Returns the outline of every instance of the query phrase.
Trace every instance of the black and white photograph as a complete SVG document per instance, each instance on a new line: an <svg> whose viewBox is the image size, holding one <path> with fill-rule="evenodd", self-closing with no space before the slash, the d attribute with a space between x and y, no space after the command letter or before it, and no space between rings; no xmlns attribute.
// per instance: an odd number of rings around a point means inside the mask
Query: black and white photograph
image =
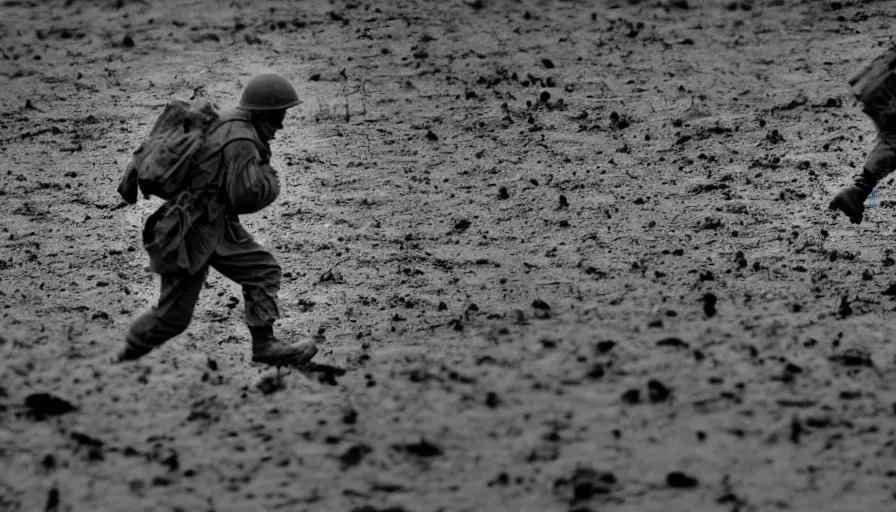
<svg viewBox="0 0 896 512"><path fill-rule="evenodd" d="M0 0L0 512L492 512L883 512L896 510L896 150L896 0Z"/></svg>

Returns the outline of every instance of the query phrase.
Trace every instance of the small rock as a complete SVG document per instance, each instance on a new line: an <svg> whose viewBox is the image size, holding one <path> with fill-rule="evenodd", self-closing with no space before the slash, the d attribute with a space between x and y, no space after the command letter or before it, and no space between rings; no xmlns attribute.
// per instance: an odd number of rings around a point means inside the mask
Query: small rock
<svg viewBox="0 0 896 512"><path fill-rule="evenodd" d="M845 366L862 367L873 367L874 364L869 353L863 350L857 349L847 349L841 353L830 356L829 360L842 364Z"/></svg>
<svg viewBox="0 0 896 512"><path fill-rule="evenodd" d="M594 363L586 374L588 378L595 379L595 380L603 378L605 374L605 369L603 365L599 363Z"/></svg>
<svg viewBox="0 0 896 512"><path fill-rule="evenodd" d="M848 300L848 296L844 295L841 299L838 309L838 315L842 318L846 318L852 315L853 311Z"/></svg>
<svg viewBox="0 0 896 512"><path fill-rule="evenodd" d="M362 461L365 456L372 452L372 448L365 444L359 443L348 448L339 458L343 471L356 466Z"/></svg>
<svg viewBox="0 0 896 512"><path fill-rule="evenodd" d="M45 512L56 512L59 510L60 502L60 494L58 488L54 486L49 490L45 507Z"/></svg>
<svg viewBox="0 0 896 512"><path fill-rule="evenodd" d="M673 488L688 489L697 487L699 483L697 479L682 472L677 471L667 474L666 479L666 485Z"/></svg>
<svg viewBox="0 0 896 512"><path fill-rule="evenodd" d="M538 298L540 299L535 299L532 304L532 307L538 310L550 310L550 306L545 302L542 299Z"/></svg>
<svg viewBox="0 0 896 512"><path fill-rule="evenodd" d="M461 219L455 223L454 228L457 231L464 231L470 227L471 226L471 222L469 220L465 219Z"/></svg>
<svg viewBox="0 0 896 512"><path fill-rule="evenodd" d="M596 352L601 354L609 352L618 344L614 341L608 340L598 342L595 346Z"/></svg>
<svg viewBox="0 0 896 512"><path fill-rule="evenodd" d="M559 208L563 209L568 208L569 205L568 200L565 195L560 194L559 199Z"/></svg>
<svg viewBox="0 0 896 512"><path fill-rule="evenodd" d="M41 465L45 471L51 471L56 469L57 465L56 457L52 454L47 454L42 460Z"/></svg>
<svg viewBox="0 0 896 512"><path fill-rule="evenodd" d="M501 401L498 395L494 392L489 391L486 396L485 402L488 407L494 409L500 405Z"/></svg>
<svg viewBox="0 0 896 512"><path fill-rule="evenodd" d="M649 400L653 403L660 403L666 401L671 395L671 390L662 383L656 380L650 380L647 385Z"/></svg>
<svg viewBox="0 0 896 512"><path fill-rule="evenodd" d="M209 369L213 371L217 371L218 367L218 365L216 361L210 357L208 357L207 360L207 365Z"/></svg>
<svg viewBox="0 0 896 512"><path fill-rule="evenodd" d="M342 420L344 424L352 425L356 423L358 416L358 412L353 409L348 409L343 416Z"/></svg>
<svg viewBox="0 0 896 512"><path fill-rule="evenodd" d="M589 467L577 467L569 478L556 478L553 487L554 494L572 505L592 499L594 496L610 494L618 483L617 477L611 472L598 471Z"/></svg>
<svg viewBox="0 0 896 512"><path fill-rule="evenodd" d="M442 449L425 439L421 438L419 442L400 445L397 447L413 455L421 457L431 457L443 455Z"/></svg>
<svg viewBox="0 0 896 512"><path fill-rule="evenodd" d="M703 303L703 309L705 314L709 317L715 316L717 312L716 307L717 302L717 298L715 294L711 292L705 293L702 299Z"/></svg>
<svg viewBox="0 0 896 512"><path fill-rule="evenodd" d="M677 337L669 337L660 340L655 344L658 346L663 346L681 348L689 348L689 344Z"/></svg>
<svg viewBox="0 0 896 512"><path fill-rule="evenodd" d="M132 48L136 45L133 39L130 35L126 35L123 39L122 41L122 45L126 48Z"/></svg>
<svg viewBox="0 0 896 512"><path fill-rule="evenodd" d="M636 389L631 389L621 394L621 400L625 403L631 405L637 404L641 402L640 390Z"/></svg>
<svg viewBox="0 0 896 512"><path fill-rule="evenodd" d="M69 402L65 400L48 393L35 393L27 396L24 403L32 415L38 418L46 416L60 416L76 410L77 408Z"/></svg>
<svg viewBox="0 0 896 512"><path fill-rule="evenodd" d="M791 420L790 425L790 441L797 445L800 441L802 434L807 431L798 417L794 416Z"/></svg>
<svg viewBox="0 0 896 512"><path fill-rule="evenodd" d="M543 58L541 61L543 66L547 69L553 69L555 66L551 59L545 58Z"/></svg>
<svg viewBox="0 0 896 512"><path fill-rule="evenodd" d="M430 130L428 130L426 136L427 139L431 141L437 141L440 139L439 138L435 133Z"/></svg>
<svg viewBox="0 0 896 512"><path fill-rule="evenodd" d="M498 199L501 200L505 200L509 198L509 195L508 190L505 186L501 186L498 190Z"/></svg>

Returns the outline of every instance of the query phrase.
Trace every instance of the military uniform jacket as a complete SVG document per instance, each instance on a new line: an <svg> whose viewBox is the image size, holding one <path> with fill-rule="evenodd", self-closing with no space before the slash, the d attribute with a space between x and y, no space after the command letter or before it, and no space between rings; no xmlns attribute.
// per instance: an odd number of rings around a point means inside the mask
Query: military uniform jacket
<svg viewBox="0 0 896 512"><path fill-rule="evenodd" d="M195 157L196 171L191 174L190 187L163 204L147 221L143 231L144 246L150 258L150 269L160 274L186 272L194 274L206 264L227 229L238 229L238 215L257 212L271 204L279 195L279 178L269 164L270 152L268 145L259 138L246 112L234 110L221 114L219 126L212 132Z"/></svg>

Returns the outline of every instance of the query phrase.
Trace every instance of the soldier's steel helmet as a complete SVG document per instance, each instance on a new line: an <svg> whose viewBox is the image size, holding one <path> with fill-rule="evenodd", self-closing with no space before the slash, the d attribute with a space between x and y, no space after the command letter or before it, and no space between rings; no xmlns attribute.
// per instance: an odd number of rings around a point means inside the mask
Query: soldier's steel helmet
<svg viewBox="0 0 896 512"><path fill-rule="evenodd" d="M252 111L261 111L284 110L297 105L300 101L296 91L289 81L276 73L267 73L255 76L247 83L243 90L238 106L241 110Z"/></svg>

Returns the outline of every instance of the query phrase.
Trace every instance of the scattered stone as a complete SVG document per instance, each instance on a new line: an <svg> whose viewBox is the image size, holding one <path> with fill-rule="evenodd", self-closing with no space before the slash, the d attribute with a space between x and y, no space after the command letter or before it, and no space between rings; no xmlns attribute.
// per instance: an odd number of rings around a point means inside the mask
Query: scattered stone
<svg viewBox="0 0 896 512"><path fill-rule="evenodd" d="M575 469L569 478L559 478L554 481L553 488L554 494L571 505L575 505L589 500L598 495L606 495L612 493L618 483L617 477L611 472L599 471L587 466L580 466Z"/></svg>
<svg viewBox="0 0 896 512"><path fill-rule="evenodd" d="M887 289L882 292L883 295L892 297L896 295L896 283L890 285ZM868 272L867 269L866 272Z"/></svg>
<svg viewBox="0 0 896 512"><path fill-rule="evenodd" d="M639 404L641 401L640 389L631 389L621 394L621 400L625 403L631 405Z"/></svg>
<svg viewBox="0 0 896 512"><path fill-rule="evenodd" d="M212 371L216 371L218 370L218 366L217 361L208 356L207 361L207 367Z"/></svg>
<svg viewBox="0 0 896 512"><path fill-rule="evenodd" d="M545 58L543 58L541 61L543 66L547 69L553 69L555 66L551 59Z"/></svg>
<svg viewBox="0 0 896 512"><path fill-rule="evenodd" d="M656 344L657 346L661 346L681 348L688 348L689 344L677 337L668 337L658 341Z"/></svg>
<svg viewBox="0 0 896 512"><path fill-rule="evenodd" d="M437 141L440 139L439 138L435 133L430 130L428 130L426 134L427 141L428 140L433 141Z"/></svg>
<svg viewBox="0 0 896 512"><path fill-rule="evenodd" d="M122 45L126 48L132 48L136 45L133 39L130 35L126 35L123 39L122 41Z"/></svg>
<svg viewBox="0 0 896 512"><path fill-rule="evenodd" d="M532 307L538 310L549 310L551 309L549 305L541 299L539 298L540 299L535 299L532 304Z"/></svg>
<svg viewBox="0 0 896 512"><path fill-rule="evenodd" d="M676 471L666 475L666 485L669 487L683 489L688 489L697 487L699 483L697 479L682 472Z"/></svg>
<svg viewBox="0 0 896 512"><path fill-rule="evenodd" d="M495 392L489 391L486 396L485 403L488 407L493 409L498 407L501 403L499 396Z"/></svg>
<svg viewBox="0 0 896 512"><path fill-rule="evenodd" d="M443 455L443 452L441 448L423 438L419 442L406 444L397 446L397 448L419 457L431 457Z"/></svg>
<svg viewBox="0 0 896 512"><path fill-rule="evenodd" d="M850 305L847 295L844 295L841 299L837 312L841 318L846 318L852 315L853 311Z"/></svg>
<svg viewBox="0 0 896 512"><path fill-rule="evenodd" d="M455 223L454 228L455 231L462 232L466 230L471 226L471 222L469 220L465 219L461 219Z"/></svg>
<svg viewBox="0 0 896 512"><path fill-rule="evenodd" d="M589 370L586 375L589 378L596 380L601 379L605 374L605 369L603 364L599 363L594 363Z"/></svg>
<svg viewBox="0 0 896 512"><path fill-rule="evenodd" d="M647 385L649 400L653 403L662 403L669 399L671 395L671 390L661 382L656 380L650 380Z"/></svg>
<svg viewBox="0 0 896 512"><path fill-rule="evenodd" d="M767 133L766 138L771 143L775 144L785 141L784 137L783 137L776 128Z"/></svg>
<svg viewBox="0 0 896 512"><path fill-rule="evenodd" d="M339 457L342 470L344 471L358 465L363 459L367 455L372 452L372 448L367 445L362 443L358 443L349 448Z"/></svg>
<svg viewBox="0 0 896 512"><path fill-rule="evenodd" d="M560 194L559 199L559 208L562 209L568 208L569 205L568 200L565 195Z"/></svg>
<svg viewBox="0 0 896 512"><path fill-rule="evenodd" d="M47 501L45 507L45 512L56 512L59 510L60 502L60 494L58 488L54 485L48 492Z"/></svg>
<svg viewBox="0 0 896 512"><path fill-rule="evenodd" d="M868 352L860 349L848 349L838 354L835 354L829 357L829 360L846 366L859 367L874 367L873 360Z"/></svg>
<svg viewBox="0 0 896 512"><path fill-rule="evenodd" d="M498 190L498 199L501 200L505 200L509 198L510 197L508 191L508 190L505 186L501 186Z"/></svg>
<svg viewBox="0 0 896 512"><path fill-rule="evenodd" d="M36 419L42 419L47 416L60 416L76 410L77 408L69 402L63 399L50 394L41 392L28 395L25 399L24 404L29 410L29 413Z"/></svg>
<svg viewBox="0 0 896 512"><path fill-rule="evenodd" d="M220 42L220 36L215 32L205 32L196 34L191 37L191 40L196 43L209 41L214 42Z"/></svg>
<svg viewBox="0 0 896 512"><path fill-rule="evenodd" d="M704 294L702 299L703 303L703 310L707 317L712 317L716 315L717 311L716 307L717 301L717 297L713 292L709 292Z"/></svg>
<svg viewBox="0 0 896 512"><path fill-rule="evenodd" d="M41 464L42 468L46 471L51 471L55 470L57 466L57 462L56 457L52 454L48 454L42 459Z"/></svg>
<svg viewBox="0 0 896 512"><path fill-rule="evenodd" d="M596 344L595 347L596 352L600 354L606 353L611 351L617 344L615 341L609 340L604 340L606 341L601 341Z"/></svg>
<svg viewBox="0 0 896 512"><path fill-rule="evenodd" d="M790 428L789 439L795 444L799 444L802 434L807 431L798 417L794 416L791 420L790 424Z"/></svg>

